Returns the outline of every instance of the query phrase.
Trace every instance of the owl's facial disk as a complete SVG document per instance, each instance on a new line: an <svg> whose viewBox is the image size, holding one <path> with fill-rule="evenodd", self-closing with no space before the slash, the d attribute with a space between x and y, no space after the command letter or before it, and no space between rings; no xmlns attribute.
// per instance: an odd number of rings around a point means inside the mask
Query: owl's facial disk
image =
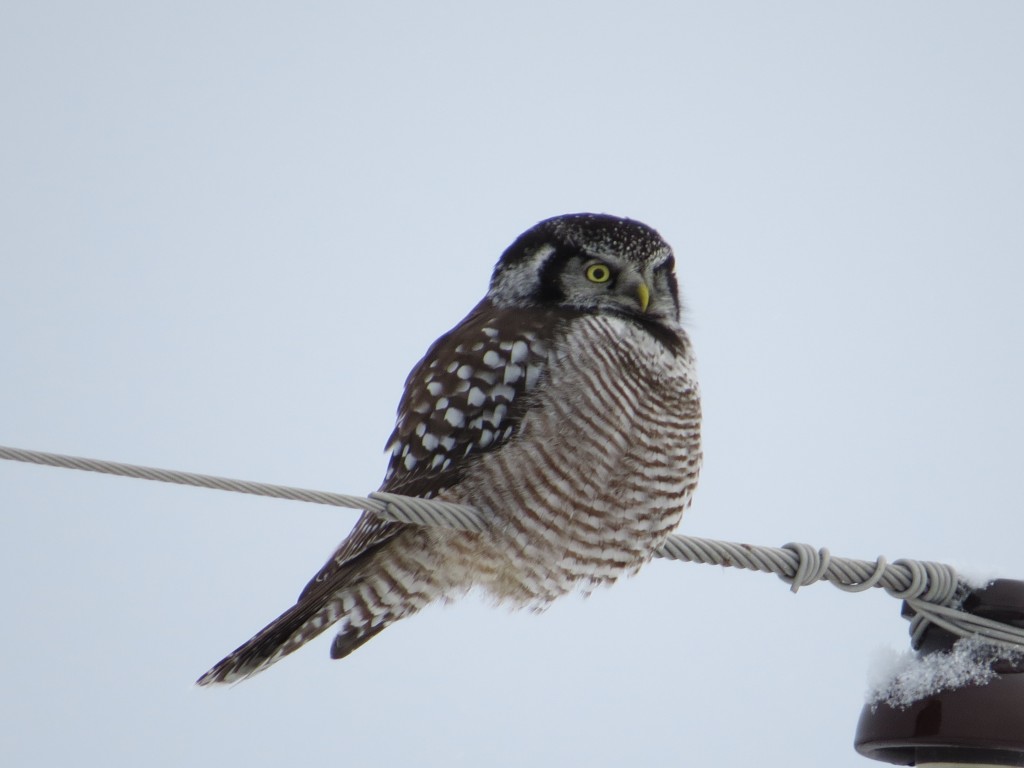
<svg viewBox="0 0 1024 768"><path fill-rule="evenodd" d="M560 305L584 311L599 311L608 310L633 314L645 314L650 309L662 309L656 278L651 270L641 270L635 265L611 255L596 258L580 255L567 259L556 274L543 276L555 284L541 287L541 292Z"/></svg>
<svg viewBox="0 0 1024 768"><path fill-rule="evenodd" d="M679 305L672 251L654 230L636 221L598 214L572 214L546 220L522 235L505 253L495 269L488 298L502 306L549 305L586 312L625 314L673 326L678 325Z"/></svg>

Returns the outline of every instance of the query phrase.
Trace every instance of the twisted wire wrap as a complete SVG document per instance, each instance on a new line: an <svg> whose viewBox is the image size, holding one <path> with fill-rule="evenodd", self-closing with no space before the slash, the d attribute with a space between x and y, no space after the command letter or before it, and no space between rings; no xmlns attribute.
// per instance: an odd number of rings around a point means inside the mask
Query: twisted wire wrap
<svg viewBox="0 0 1024 768"><path fill-rule="evenodd" d="M808 544L791 543L775 548L671 534L655 554L662 558L773 573L790 585L793 592L819 581L827 581L843 591L856 592L878 587L909 605L916 613L911 622L911 634L915 645L930 622L960 637L978 636L990 642L1024 651L1024 630L956 609L968 589L951 566L941 563L903 559L889 563L881 556L874 562L835 557L825 548L817 549ZM490 522L478 510L467 506L379 492L366 497L283 486L0 446L0 459L89 471L191 486L370 511L389 521L481 532L487 529Z"/></svg>
<svg viewBox="0 0 1024 768"><path fill-rule="evenodd" d="M486 522L472 507L436 502L432 504L412 504L424 500L392 494L374 493L366 497L263 483L100 460L0 446L0 458L16 461L190 486L347 508L366 510L392 521L423 525L443 526L479 532L485 530Z"/></svg>

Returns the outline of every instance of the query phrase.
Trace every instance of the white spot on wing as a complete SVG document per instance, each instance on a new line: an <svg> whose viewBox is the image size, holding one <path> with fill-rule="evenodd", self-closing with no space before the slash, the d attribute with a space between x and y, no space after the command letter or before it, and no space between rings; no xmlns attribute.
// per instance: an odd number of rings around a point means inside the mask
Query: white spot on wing
<svg viewBox="0 0 1024 768"><path fill-rule="evenodd" d="M480 370L476 372L475 378L480 381L488 385L494 385L498 380L497 372L492 370Z"/></svg>
<svg viewBox="0 0 1024 768"><path fill-rule="evenodd" d="M511 348L510 361L513 363L519 363L523 362L527 359L529 348L525 341L518 340L513 343Z"/></svg>
<svg viewBox="0 0 1024 768"><path fill-rule="evenodd" d="M461 427L465 422L465 416L462 411L453 407L449 407L444 414L444 420L454 427Z"/></svg>
<svg viewBox="0 0 1024 768"><path fill-rule="evenodd" d="M515 398L515 391L512 387L504 385L497 385L492 391L492 398L496 399L500 398L510 402Z"/></svg>
<svg viewBox="0 0 1024 768"><path fill-rule="evenodd" d="M488 350L484 355L482 361L484 364L491 368L499 368L504 364L504 360L498 353L493 350Z"/></svg>
<svg viewBox="0 0 1024 768"><path fill-rule="evenodd" d="M500 425L505 418L507 411L507 406L503 404L498 404L493 411L492 423L496 426Z"/></svg>

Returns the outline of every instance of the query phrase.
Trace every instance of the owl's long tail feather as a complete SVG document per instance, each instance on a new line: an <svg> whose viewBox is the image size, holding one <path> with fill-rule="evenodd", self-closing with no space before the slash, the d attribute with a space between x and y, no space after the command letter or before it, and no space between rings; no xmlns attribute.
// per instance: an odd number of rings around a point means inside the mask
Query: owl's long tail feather
<svg viewBox="0 0 1024 768"><path fill-rule="evenodd" d="M202 686L221 683L228 684L238 682L259 673L312 640L340 620L347 619L342 613L348 590L340 591L325 591L312 595L304 595L297 604L287 610L205 673L195 682ZM376 616L373 623L359 625L346 623L334 640L331 649L331 658L338 659L344 657L375 636L399 617L385 613Z"/></svg>
<svg viewBox="0 0 1024 768"><path fill-rule="evenodd" d="M196 681L198 685L239 682L260 672L301 647L338 622L344 623L331 648L331 658L340 658L350 653L409 611L397 612L388 606L367 604L364 581L368 574L384 565L373 555L381 549L380 544L401 529L396 526L384 532L388 535L368 546L363 541L357 554L339 564L333 557L308 584L295 604L206 672Z"/></svg>
<svg viewBox="0 0 1024 768"><path fill-rule="evenodd" d="M235 683L257 674L319 635L332 625L330 602L333 596L328 595L326 600L305 598L287 610L206 672L195 682L202 686L219 683Z"/></svg>

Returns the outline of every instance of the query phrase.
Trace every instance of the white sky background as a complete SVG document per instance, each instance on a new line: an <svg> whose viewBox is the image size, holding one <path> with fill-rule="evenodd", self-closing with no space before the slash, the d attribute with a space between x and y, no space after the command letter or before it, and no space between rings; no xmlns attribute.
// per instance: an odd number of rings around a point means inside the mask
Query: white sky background
<svg viewBox="0 0 1024 768"><path fill-rule="evenodd" d="M1024 325L1024 4L1017 2L814 2L520 3L499 10L478 4L8 3L0 13L0 444L356 493L375 489L384 471L383 447L407 370L481 297L497 256L520 232L548 215L585 210L632 216L655 226L675 247L704 389L706 469L683 533L766 544L806 541L846 556L932 559L1020 579ZM821 584L794 595L770 576L663 562L588 600L566 599L541 616L495 610L474 598L400 622L343 662L328 660L329 633L258 678L226 691L193 688L196 676L289 605L357 516L352 512L0 462L1 750L7 765L559 765L868 765L851 744L876 650L908 646L898 602L879 592L851 596Z"/></svg>

